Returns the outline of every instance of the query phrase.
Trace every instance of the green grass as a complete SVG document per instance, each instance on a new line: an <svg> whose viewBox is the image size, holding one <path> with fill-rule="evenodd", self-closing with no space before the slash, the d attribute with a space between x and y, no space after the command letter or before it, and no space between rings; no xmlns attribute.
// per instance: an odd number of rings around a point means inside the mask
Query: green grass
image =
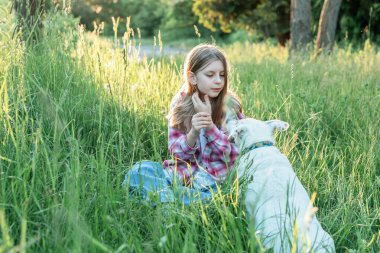
<svg viewBox="0 0 380 253"><path fill-rule="evenodd" d="M162 161L167 158L167 123L165 118L171 98L181 85L182 64L183 58L167 59L160 57L139 60L135 57L126 55L123 49L116 49L96 36L87 36L67 27L65 34L59 29L49 28L47 37L37 46L27 47L12 37L9 29L12 20L8 18L1 24L0 48L0 253L9 250L35 252L178 252L260 252L261 247L247 219L242 203L237 203L227 195L218 195L210 205L196 203L189 207L174 204L169 207L169 215L164 219L162 208L139 203L128 196L127 191L120 186L125 173L132 164L143 159ZM297 175L309 193L317 192L318 219L333 237L338 252L346 252L350 249L360 252L379 252L380 202L379 118L380 98L380 51L369 44L359 51L336 47L332 54L314 59L297 57L287 61L287 49L275 47L268 44L253 44L235 43L224 48L232 65L231 86L242 98L245 115L266 120L277 118L289 122L291 126L287 132L277 136L277 145L289 158Z"/></svg>

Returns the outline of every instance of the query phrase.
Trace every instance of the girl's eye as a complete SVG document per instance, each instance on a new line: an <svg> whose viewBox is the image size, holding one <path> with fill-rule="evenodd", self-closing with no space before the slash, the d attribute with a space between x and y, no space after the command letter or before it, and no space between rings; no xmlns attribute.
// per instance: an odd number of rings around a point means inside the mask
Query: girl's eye
<svg viewBox="0 0 380 253"><path fill-rule="evenodd" d="M211 78L212 77L215 75L211 73L207 74L206 75L206 76ZM219 74L220 77L224 77L225 76L224 72L223 74Z"/></svg>

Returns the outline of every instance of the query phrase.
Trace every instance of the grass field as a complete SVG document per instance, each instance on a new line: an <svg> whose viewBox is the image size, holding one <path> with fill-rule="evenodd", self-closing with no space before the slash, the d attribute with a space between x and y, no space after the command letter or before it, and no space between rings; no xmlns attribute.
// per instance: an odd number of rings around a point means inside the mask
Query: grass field
<svg viewBox="0 0 380 253"><path fill-rule="evenodd" d="M10 19L6 9L2 9L0 30L0 252L255 252L261 252L261 247L252 228L248 223L243 205L220 193L210 205L195 204L188 207L173 204L164 218L161 206L154 207L132 200L120 185L127 170L136 161L144 159L162 161L169 157L167 149L167 123L165 118L171 98L181 85L183 56L169 59L158 55L152 59L141 59L105 42L94 35L88 36L74 29L55 29L53 25L47 28L47 36L38 46L28 47L11 36ZM380 252L380 130L380 50L369 43L359 50L336 47L332 55L315 58L298 56L289 61L287 49L265 44L236 43L223 47L231 64L231 86L241 98L245 115L265 120L277 118L289 122L291 126L287 132L277 136L277 145L289 158L297 175L309 193L316 192L317 217L324 227L333 237L338 252ZM131 43L131 38L125 38L125 43Z"/></svg>

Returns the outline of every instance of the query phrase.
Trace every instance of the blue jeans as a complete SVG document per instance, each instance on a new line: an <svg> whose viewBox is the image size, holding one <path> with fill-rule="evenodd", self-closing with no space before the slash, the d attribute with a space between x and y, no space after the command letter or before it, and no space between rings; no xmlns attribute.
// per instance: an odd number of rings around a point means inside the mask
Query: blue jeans
<svg viewBox="0 0 380 253"><path fill-rule="evenodd" d="M151 196L156 195L160 202L163 203L179 201L186 205L199 201L204 202L210 201L212 194L217 192L217 186L215 184L210 187L201 189L197 189L181 185L177 185L172 182L172 179L165 174L161 163L144 160L134 164L130 170L126 174L123 186L129 187L129 189L131 196L136 195L146 201L151 201Z"/></svg>

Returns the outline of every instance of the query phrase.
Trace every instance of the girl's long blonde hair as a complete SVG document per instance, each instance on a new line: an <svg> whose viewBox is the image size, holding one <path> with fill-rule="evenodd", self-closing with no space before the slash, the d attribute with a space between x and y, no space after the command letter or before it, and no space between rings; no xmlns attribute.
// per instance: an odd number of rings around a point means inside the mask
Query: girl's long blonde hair
<svg viewBox="0 0 380 253"><path fill-rule="evenodd" d="M193 48L188 54L185 61L184 70L184 75L185 83L183 87L185 94L182 98L180 93L176 100L172 105L168 115L169 123L170 127L171 127L187 132L191 129L191 118L196 113L191 99L193 94L197 91L197 87L195 85L191 85L188 79L188 73L191 72L195 74L211 63L218 60L222 62L225 74L224 75L224 87L217 97L211 100L212 112L212 119L215 125L219 128L222 126L225 115L225 111L226 97L232 98L228 101L232 102L233 108L236 112L241 112L241 104L237 96L228 89L228 71L226 58L220 49L215 46L206 44L202 44Z"/></svg>

